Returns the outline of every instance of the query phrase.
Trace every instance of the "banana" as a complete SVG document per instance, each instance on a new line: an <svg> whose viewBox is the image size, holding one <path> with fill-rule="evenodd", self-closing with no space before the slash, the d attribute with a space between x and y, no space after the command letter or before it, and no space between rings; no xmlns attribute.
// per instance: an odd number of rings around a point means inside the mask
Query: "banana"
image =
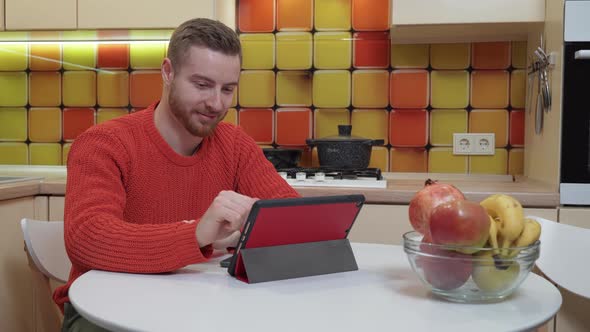
<svg viewBox="0 0 590 332"><path fill-rule="evenodd" d="M498 221L490 216L488 214L490 221L490 227L488 241L489 245L495 250L492 250L493 254L495 255L499 254L498 237L498 228L496 224Z"/></svg>
<svg viewBox="0 0 590 332"><path fill-rule="evenodd" d="M513 242L512 247L525 247L530 245L536 242L540 238L541 232L541 225L536 220L528 218L524 218L524 228L520 236ZM515 257L521 250L513 250L508 257Z"/></svg>
<svg viewBox="0 0 590 332"><path fill-rule="evenodd" d="M480 203L486 210L489 215L494 219L498 219L497 230L501 243L499 243L501 257L509 254L508 249L511 245L520 235L524 228L524 215L522 206L517 200L508 195L502 194L495 194L488 197L481 202Z"/></svg>

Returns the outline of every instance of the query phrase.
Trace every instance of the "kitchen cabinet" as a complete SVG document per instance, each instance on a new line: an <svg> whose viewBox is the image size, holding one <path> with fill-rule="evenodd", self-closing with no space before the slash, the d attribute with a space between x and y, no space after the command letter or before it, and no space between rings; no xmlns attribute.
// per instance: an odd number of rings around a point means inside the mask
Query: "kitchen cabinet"
<svg viewBox="0 0 590 332"><path fill-rule="evenodd" d="M76 4L77 0L54 0L50 1L30 0L5 0L5 20L6 30L64 30L77 28L77 19Z"/></svg>
<svg viewBox="0 0 590 332"><path fill-rule="evenodd" d="M168 1L148 0L104 0L100 1L92 0L78 0L78 29L105 29L128 28L134 29L149 28L174 28L184 21L196 17L215 18L215 0L172 0Z"/></svg>
<svg viewBox="0 0 590 332"><path fill-rule="evenodd" d="M36 198L31 196L22 198L0 201L0 309L0 331L36 331L33 308L35 304L31 277L24 248L24 241L21 230L20 221L23 217L39 219L43 220L47 218L47 205L46 198Z"/></svg>
<svg viewBox="0 0 590 332"><path fill-rule="evenodd" d="M4 11L4 6L5 8L4 0L0 0L0 31L3 31L5 27L4 22L4 16L5 18Z"/></svg>
<svg viewBox="0 0 590 332"><path fill-rule="evenodd" d="M63 196L49 196L49 212L48 210L49 217L48 221L63 221L64 219L64 209L65 197Z"/></svg>

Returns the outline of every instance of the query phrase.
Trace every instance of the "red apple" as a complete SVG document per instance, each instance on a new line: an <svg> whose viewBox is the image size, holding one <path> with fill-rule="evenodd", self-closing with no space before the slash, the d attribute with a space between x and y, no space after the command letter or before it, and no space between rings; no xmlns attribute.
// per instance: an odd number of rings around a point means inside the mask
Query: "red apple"
<svg viewBox="0 0 590 332"><path fill-rule="evenodd" d="M490 220L485 209L478 203L466 200L456 200L439 206L434 209L430 219L430 232L433 243L448 245L458 245L478 247L483 247L488 239L489 235ZM464 249L459 251L470 254L478 250Z"/></svg>
<svg viewBox="0 0 590 332"><path fill-rule="evenodd" d="M423 270L426 281L435 288L442 290L451 290L461 287L469 278L472 272L473 266L471 260L471 255L464 254L454 251L442 249L428 244L432 242L425 236L420 247L422 253L427 255L417 257L417 263Z"/></svg>

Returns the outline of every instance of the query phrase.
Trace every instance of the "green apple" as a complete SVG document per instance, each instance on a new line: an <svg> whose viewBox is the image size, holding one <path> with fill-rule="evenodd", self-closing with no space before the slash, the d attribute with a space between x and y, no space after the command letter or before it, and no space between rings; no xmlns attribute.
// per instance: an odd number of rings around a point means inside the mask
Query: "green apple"
<svg viewBox="0 0 590 332"><path fill-rule="evenodd" d="M516 262L503 263L499 266L495 263L492 251L483 251L473 255L476 259L472 273L472 277L474 281L481 290L491 292L503 291L509 288L518 277L520 270L520 265Z"/></svg>

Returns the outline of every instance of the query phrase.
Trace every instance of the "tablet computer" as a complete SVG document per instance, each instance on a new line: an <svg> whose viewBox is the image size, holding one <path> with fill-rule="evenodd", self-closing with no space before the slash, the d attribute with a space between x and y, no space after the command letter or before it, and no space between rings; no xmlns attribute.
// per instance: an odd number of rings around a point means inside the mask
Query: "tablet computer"
<svg viewBox="0 0 590 332"><path fill-rule="evenodd" d="M239 266L240 250L247 249L295 244L346 239L365 201L364 195L349 195L327 196L292 198L260 200L255 202L244 225L242 235L237 245L228 268L229 275L236 276L236 270L243 267Z"/></svg>

